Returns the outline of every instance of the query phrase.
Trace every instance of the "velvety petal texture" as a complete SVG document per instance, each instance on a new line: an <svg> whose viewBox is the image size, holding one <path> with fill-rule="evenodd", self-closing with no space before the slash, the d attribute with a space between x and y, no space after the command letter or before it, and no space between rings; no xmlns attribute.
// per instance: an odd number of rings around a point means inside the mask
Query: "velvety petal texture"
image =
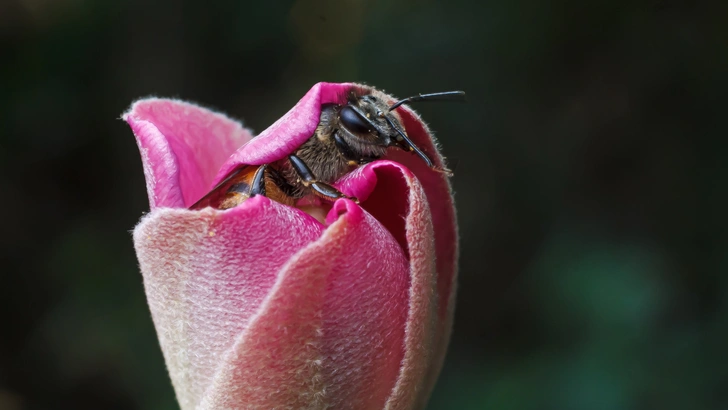
<svg viewBox="0 0 728 410"><path fill-rule="evenodd" d="M335 184L342 192L360 198L361 206L343 198L333 203L323 223L300 210L258 195L229 210L186 209L229 172L242 164L263 164L285 157L314 133L322 103L342 102L349 88L363 85L319 83L291 111L255 139L238 123L224 116L184 102L159 99L137 101L124 116L134 132L142 155L151 209L134 230L134 241L151 312L169 372L181 409L423 409L443 361L452 320L457 249L455 214L448 180L408 153L392 151L387 159L358 168ZM401 107L397 114L410 137L439 164L443 163L427 127L409 108Z"/></svg>

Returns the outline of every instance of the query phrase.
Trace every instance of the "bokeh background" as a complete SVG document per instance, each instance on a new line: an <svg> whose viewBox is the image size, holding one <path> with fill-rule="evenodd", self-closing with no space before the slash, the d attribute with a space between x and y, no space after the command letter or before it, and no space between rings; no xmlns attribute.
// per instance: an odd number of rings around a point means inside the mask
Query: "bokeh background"
<svg viewBox="0 0 728 410"><path fill-rule="evenodd" d="M259 132L279 117L317 81L362 81L401 96L461 88L469 93L469 104L423 103L416 107L436 131L453 168L462 240L458 306L452 348L428 409L541 410L728 409L728 161L728 3L716 1L552 0L412 0L182 1L0 0L0 194L2 278L0 287L0 409L177 409L148 311L129 232L148 207L141 164L133 136L118 116L138 97L151 95L179 97L222 110Z"/></svg>

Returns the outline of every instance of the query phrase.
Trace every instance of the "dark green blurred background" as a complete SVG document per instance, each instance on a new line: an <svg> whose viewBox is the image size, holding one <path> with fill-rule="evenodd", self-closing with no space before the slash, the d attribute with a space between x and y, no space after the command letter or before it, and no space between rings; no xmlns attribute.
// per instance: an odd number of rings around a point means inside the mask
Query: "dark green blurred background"
<svg viewBox="0 0 728 410"><path fill-rule="evenodd" d="M136 97L152 95L178 97L223 110L259 132L279 117L317 81L362 81L400 96L461 88L469 93L469 104L424 103L416 107L437 133L454 169L462 252L455 330L447 361L429 408L515 410L728 409L728 217L728 120L728 2L658 1L528 1L340 0L176 2L61 0L0 0L0 194L2 277L0 284L0 409L176 409L176 404L147 308L129 231L148 208L141 163L131 132L118 117Z"/></svg>

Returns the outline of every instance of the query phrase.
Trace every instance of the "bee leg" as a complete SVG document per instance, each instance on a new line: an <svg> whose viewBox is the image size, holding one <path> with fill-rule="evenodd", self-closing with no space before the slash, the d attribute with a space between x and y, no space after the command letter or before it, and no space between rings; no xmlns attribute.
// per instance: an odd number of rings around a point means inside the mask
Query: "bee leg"
<svg viewBox="0 0 728 410"><path fill-rule="evenodd" d="M265 181L265 173L268 165L264 164L259 167L256 171L254 175L252 183L250 188L250 192L249 196L252 197L259 195L266 196Z"/></svg>
<svg viewBox="0 0 728 410"><path fill-rule="evenodd" d="M323 182L317 181L311 170L308 167L300 158L295 155L289 155L289 160L293 168L301 179L304 186L312 188L317 195L332 200L343 198L347 198L359 203L356 198L346 196L337 189L329 184Z"/></svg>

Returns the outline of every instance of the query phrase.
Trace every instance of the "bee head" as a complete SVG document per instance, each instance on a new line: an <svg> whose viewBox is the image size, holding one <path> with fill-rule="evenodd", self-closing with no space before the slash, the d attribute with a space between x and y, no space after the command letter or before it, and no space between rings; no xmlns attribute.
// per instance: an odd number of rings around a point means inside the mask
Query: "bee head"
<svg viewBox="0 0 728 410"><path fill-rule="evenodd" d="M393 112L402 105L411 102L431 100L454 99L463 100L466 94L461 91L454 91L431 94L421 94L400 100L390 105L373 95L365 95L359 96L353 93L347 98L347 104L340 108L339 115L341 125L354 134L365 140L369 140L374 144L389 147L396 147L417 154L430 168L450 174L449 170L437 168L431 159L411 140Z"/></svg>

